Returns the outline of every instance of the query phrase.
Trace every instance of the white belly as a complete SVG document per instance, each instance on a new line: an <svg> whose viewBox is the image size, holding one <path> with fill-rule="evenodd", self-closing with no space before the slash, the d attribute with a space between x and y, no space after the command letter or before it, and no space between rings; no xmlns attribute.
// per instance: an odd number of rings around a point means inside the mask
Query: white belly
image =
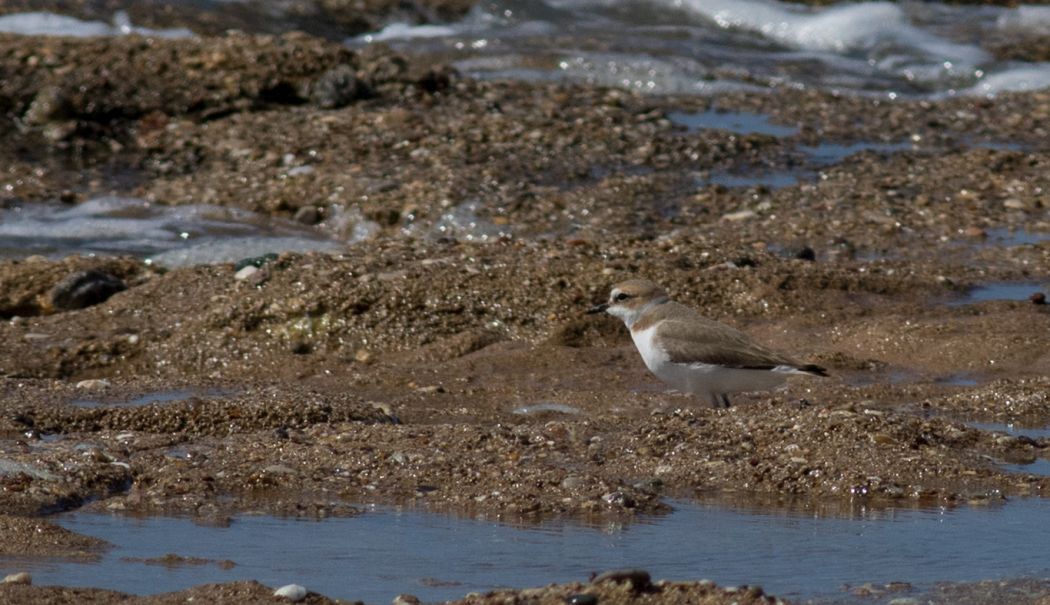
<svg viewBox="0 0 1050 605"><path fill-rule="evenodd" d="M632 333L633 340L647 368L655 375L674 389L710 399L715 395L760 390L767 390L783 384L793 368L787 368L772 370L758 370L727 368L723 366L699 363L690 364L672 363L667 354L652 345L652 338L655 328Z"/></svg>

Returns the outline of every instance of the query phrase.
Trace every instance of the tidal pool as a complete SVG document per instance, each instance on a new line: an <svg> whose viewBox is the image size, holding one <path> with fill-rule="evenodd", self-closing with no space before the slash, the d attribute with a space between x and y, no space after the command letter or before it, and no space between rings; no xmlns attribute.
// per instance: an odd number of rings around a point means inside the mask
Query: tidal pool
<svg viewBox="0 0 1050 605"><path fill-rule="evenodd" d="M71 513L56 518L64 528L109 540L116 546L95 563L32 559L2 560L3 569L31 571L35 583L104 587L143 595L171 591L202 583L254 579L274 587L294 582L332 597L387 603L398 593L413 593L425 601L459 598L470 592L505 587L540 586L552 582L585 581L592 572L618 568L645 568L657 579L711 579L723 585L758 584L777 596L793 598L848 598L842 587L866 583L910 582L918 591L940 581L1050 576L1046 545L1050 539L1050 500L1028 499L992 506L951 509L870 509L858 504L841 516L820 516L811 511L775 511L676 501L674 513L625 524L589 525L559 519L525 526L386 507L368 507L362 516L310 521L243 515L222 526L196 524L192 519ZM156 566L128 560L163 556L168 553L216 560L216 565ZM237 564L229 569L217 563L227 559Z"/></svg>

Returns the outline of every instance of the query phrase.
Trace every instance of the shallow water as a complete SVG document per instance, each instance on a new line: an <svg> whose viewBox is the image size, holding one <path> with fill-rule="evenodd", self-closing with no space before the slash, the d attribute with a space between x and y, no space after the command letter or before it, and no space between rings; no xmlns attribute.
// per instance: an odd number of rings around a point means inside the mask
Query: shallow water
<svg viewBox="0 0 1050 605"><path fill-rule="evenodd" d="M990 283L973 288L961 299L952 302L951 305L962 305L988 301L1026 301L1034 292L1048 292L1047 284L1039 282L1004 282L1002 283Z"/></svg>
<svg viewBox="0 0 1050 605"><path fill-rule="evenodd" d="M1046 438L1050 438L1050 427L1025 427L1010 423L967 422L967 426L977 429L987 431L995 431L1005 433L1014 436L1025 436L1033 439Z"/></svg>
<svg viewBox="0 0 1050 605"><path fill-rule="evenodd" d="M684 112L673 112L667 115L671 122L684 126L690 131L706 129L715 129L724 130L741 134L763 134L776 137L786 137L798 133L798 127L780 125L770 122L770 118L762 114L747 112L727 112L711 110L711 111L690 113Z"/></svg>
<svg viewBox="0 0 1050 605"><path fill-rule="evenodd" d="M711 173L706 179L700 179L697 185L719 185L729 188L763 186L771 190L778 189L799 184L808 175L799 170L784 169L771 171L757 171L748 174L720 171Z"/></svg>
<svg viewBox="0 0 1050 605"><path fill-rule="evenodd" d="M632 88L643 92L716 94L722 91L786 86L813 87L896 97L903 95L939 97L957 94L992 94L1008 90L1025 90L1050 87L1050 64L998 61L978 41L1041 33L1050 19L1050 10L1040 7L1007 8L919 3L857 2L815 7L765 0L550 0L545 2L483 0L463 21L443 26L395 23L380 31L348 40L353 46L382 42L401 48L444 53L462 70L478 77L578 81Z"/></svg>
<svg viewBox="0 0 1050 605"><path fill-rule="evenodd" d="M59 258L72 254L99 254L132 255L147 258L155 264L169 267L237 261L271 252L292 251L336 251L344 245L315 228L261 216L247 211L207 205L167 206L152 204L138 198L100 197L73 206L56 204L31 204L0 209L0 258L18 258L36 254Z"/></svg>
<svg viewBox="0 0 1050 605"><path fill-rule="evenodd" d="M203 526L181 518L144 518L78 513L56 518L67 529L103 538L117 545L96 564L39 560L5 561L4 567L31 570L35 583L98 586L144 594L174 590L201 583L253 579L274 587L293 582L334 597L385 603L398 593L409 592L427 601L453 598L502 586L525 587L557 582L585 581L591 572L624 567L646 568L658 579L711 579L723 585L758 584L781 597L841 596L842 585L902 581L923 589L934 581L1048 575L1045 545L1050 538L1050 501L1030 499L999 506L955 509L868 509L858 505L849 517L815 517L812 512L774 512L727 508L712 504L676 502L673 514L642 519L630 525L586 526L562 520L521 527L409 510L374 508L359 517L309 521L238 515L228 526ZM168 553L236 562L231 570L209 565L157 567L121 559L158 557Z"/></svg>
<svg viewBox="0 0 1050 605"><path fill-rule="evenodd" d="M965 374L952 374L952 375L941 377L936 380L937 383L953 386L966 387L972 387L980 384L981 380L971 375Z"/></svg>
<svg viewBox="0 0 1050 605"><path fill-rule="evenodd" d="M73 17L44 12L14 13L0 16L0 32L27 35L37 35L87 37L113 36L134 34L145 36L168 38L184 38L194 36L193 32L183 28L156 30L133 25L124 11L116 11L111 23L81 20Z"/></svg>
<svg viewBox="0 0 1050 605"><path fill-rule="evenodd" d="M1006 91L1042 89L1050 86L1050 64L999 60L981 44L1050 32L1050 8L1039 6L1006 7L951 5L934 2L855 2L816 7L768 0L481 0L462 21L446 24L389 23L383 30L346 39L351 47L381 42L406 50L442 54L464 72L478 77L578 81L637 89L642 92L715 94L729 90L812 87L885 96L925 96L937 98L959 94L990 95ZM194 34L186 29L151 30L133 25L125 14L117 11L109 24L42 12L0 15L0 32L41 35L106 36L133 34L183 38ZM260 13L288 14L287 2L264 0L258 2ZM324 22L318 29L331 32L332 25ZM306 17L298 15L287 27Z"/></svg>
<svg viewBox="0 0 1050 605"><path fill-rule="evenodd" d="M159 403L168 403L186 400L192 398L208 399L222 397L233 393L233 391L225 389L188 389L172 389L151 392L131 399L120 401L113 401L98 399L76 399L70 402L74 406L86 408L105 407L136 407Z"/></svg>
<svg viewBox="0 0 1050 605"><path fill-rule="evenodd" d="M999 466L1005 470L1016 473L1029 474L1046 477L1050 477L1050 460L1039 458L1033 462L1025 464L1020 464L1006 463Z"/></svg>
<svg viewBox="0 0 1050 605"><path fill-rule="evenodd" d="M798 161L794 166L777 169L747 167L712 172L705 177L696 180L697 186L720 185L728 188L764 186L772 190L820 179L820 169L840 162L853 155L865 152L881 154L891 154L914 148L909 142L883 143L868 141L857 141L849 144L829 143L798 147ZM795 131L788 132L787 128L768 123L762 114L705 112L704 114L678 114L677 122L694 130L709 128L728 130L741 133L759 132L773 136L791 136ZM706 116L688 123L684 116ZM716 116L729 116L724 119Z"/></svg>
<svg viewBox="0 0 1050 605"><path fill-rule="evenodd" d="M987 236L986 245L1007 246L1016 246L1037 244L1046 241L1050 241L1050 233L1036 232L1030 231L1026 229L1017 229L999 228L987 230Z"/></svg>

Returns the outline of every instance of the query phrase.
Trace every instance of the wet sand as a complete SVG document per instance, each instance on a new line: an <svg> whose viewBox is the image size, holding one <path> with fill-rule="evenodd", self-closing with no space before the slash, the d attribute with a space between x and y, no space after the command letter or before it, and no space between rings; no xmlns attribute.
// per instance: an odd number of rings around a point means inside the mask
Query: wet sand
<svg viewBox="0 0 1050 605"><path fill-rule="evenodd" d="M230 35L192 40L0 38L2 121L0 204L85 200L100 194L132 195L166 204L212 203L325 225L339 204L378 226L372 238L337 255L283 254L243 280L231 264L166 270L133 258L0 261L0 418L4 523L8 554L81 557L102 546L59 530L45 516L71 509L221 518L245 510L306 517L359 514L358 502L398 503L516 522L555 515L618 520L669 510L668 497L729 497L766 506L968 506L1047 493L1050 477L1002 466L1050 459L1050 441L970 427L967 421L1050 425L1050 307L1021 299L966 302L967 292L988 283L1021 283L1050 291L1050 238L1015 244L996 240L996 233L1050 233L1050 92L899 102L793 90L702 98L648 97L599 87L471 80L430 59L373 48L359 53L310 35ZM614 282L633 276L657 279L678 299L832 372L828 380L798 380L782 391L739 396L733 409L713 410L665 388L646 372L625 331L614 319L582 315ZM240 604L269 598L270 588L239 582L135 599L102 590L0 586L2 597L19 602L181 602L191 596ZM729 591L695 582L634 587L613 583L595 588L602 602L772 603L756 590ZM787 136L686 129L671 114L712 107L760 113L798 132ZM68 303L69 276L89 269L119 279L125 287L85 306ZM776 189L705 184L713 172L798 171L799 183ZM823 165L799 149L828 142L904 143L893 153L869 150ZM464 603L561 602L585 586L465 598ZM445 218L471 200L485 200L466 223ZM980 585L957 589L980 602Z"/></svg>

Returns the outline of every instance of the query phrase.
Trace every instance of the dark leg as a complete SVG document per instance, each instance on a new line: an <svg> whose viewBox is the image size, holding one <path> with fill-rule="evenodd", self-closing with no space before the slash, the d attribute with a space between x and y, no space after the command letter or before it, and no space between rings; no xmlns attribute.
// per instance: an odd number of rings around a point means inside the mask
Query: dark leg
<svg viewBox="0 0 1050 605"><path fill-rule="evenodd" d="M721 401L723 405L723 407L727 408L731 407L731 404L727 394L723 393L722 395L721 393Z"/></svg>

